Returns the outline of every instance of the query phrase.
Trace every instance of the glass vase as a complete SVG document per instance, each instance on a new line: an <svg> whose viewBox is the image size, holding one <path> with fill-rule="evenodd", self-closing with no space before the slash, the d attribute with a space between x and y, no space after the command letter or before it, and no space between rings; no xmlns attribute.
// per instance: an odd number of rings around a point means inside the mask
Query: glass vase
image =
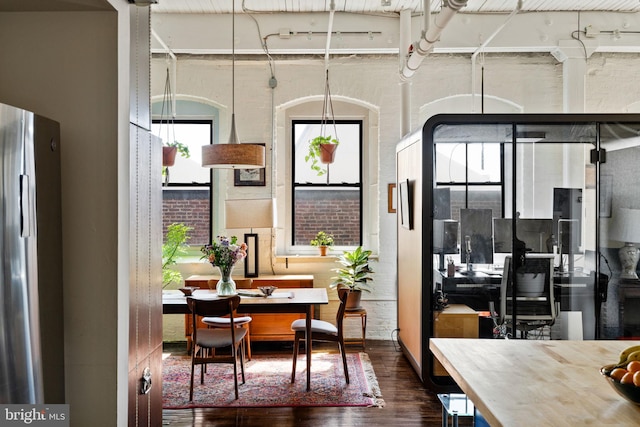
<svg viewBox="0 0 640 427"><path fill-rule="evenodd" d="M220 278L216 286L216 291L219 296L230 296L236 294L236 286L234 281L231 276L233 271L233 266L223 267L225 266L217 266L220 273Z"/></svg>

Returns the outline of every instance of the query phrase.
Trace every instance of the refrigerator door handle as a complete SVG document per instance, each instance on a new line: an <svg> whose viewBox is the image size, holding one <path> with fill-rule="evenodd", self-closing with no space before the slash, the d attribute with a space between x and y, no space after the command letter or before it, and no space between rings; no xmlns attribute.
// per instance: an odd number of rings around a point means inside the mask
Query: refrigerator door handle
<svg viewBox="0 0 640 427"><path fill-rule="evenodd" d="M20 205L21 237L31 237L30 205L31 207L30 198L30 194L29 175L20 175L20 190L21 194L20 201Z"/></svg>

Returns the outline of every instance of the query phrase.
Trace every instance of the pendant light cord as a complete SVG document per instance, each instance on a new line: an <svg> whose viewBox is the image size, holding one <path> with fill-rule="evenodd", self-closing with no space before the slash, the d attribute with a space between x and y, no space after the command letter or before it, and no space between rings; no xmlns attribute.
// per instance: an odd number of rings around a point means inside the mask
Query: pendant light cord
<svg viewBox="0 0 640 427"><path fill-rule="evenodd" d="M232 4L232 38L231 42L232 46L232 115L236 114L235 113L235 0L234 0Z"/></svg>

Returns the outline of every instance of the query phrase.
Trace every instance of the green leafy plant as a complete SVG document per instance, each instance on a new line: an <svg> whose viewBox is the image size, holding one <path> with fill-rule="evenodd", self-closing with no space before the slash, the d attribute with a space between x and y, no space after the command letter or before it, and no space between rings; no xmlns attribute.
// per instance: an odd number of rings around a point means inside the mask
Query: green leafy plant
<svg viewBox="0 0 640 427"><path fill-rule="evenodd" d="M186 254L187 245L186 243L190 238L189 233L193 228L188 226L183 223L174 223L168 226L166 238L165 242L162 246L162 277L163 289L171 283L177 283L182 281L182 276L180 272L173 269L170 267L176 264L176 258Z"/></svg>
<svg viewBox="0 0 640 427"><path fill-rule="evenodd" d="M332 278L331 288L343 287L347 287L352 291L358 291L356 290L371 292L368 282L372 280L371 274L375 272L369 266L369 258L372 252L371 250L365 250L361 247L357 247L354 251L344 251L342 255L338 258L338 261L343 267L331 270L337 273L337 276Z"/></svg>
<svg viewBox="0 0 640 427"><path fill-rule="evenodd" d="M327 169L320 166L321 150L321 145L326 144L333 144L338 145L339 141L335 138L330 135L328 136L318 136L313 139L309 141L309 146L308 153L305 157L305 163L311 161L311 169L317 172L318 176L321 176L327 173Z"/></svg>
<svg viewBox="0 0 640 427"><path fill-rule="evenodd" d="M329 234L324 231L320 231L316 234L315 238L310 241L311 246L332 246L334 243L334 239L333 235Z"/></svg>

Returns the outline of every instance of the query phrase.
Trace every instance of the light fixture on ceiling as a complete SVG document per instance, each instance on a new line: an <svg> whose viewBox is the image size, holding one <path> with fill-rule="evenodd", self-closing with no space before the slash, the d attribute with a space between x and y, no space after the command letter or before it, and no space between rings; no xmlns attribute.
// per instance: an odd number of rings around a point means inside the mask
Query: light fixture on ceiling
<svg viewBox="0 0 640 427"><path fill-rule="evenodd" d="M235 0L232 5L232 36L231 40L232 46L232 106L231 125L229 139L227 144L211 144L202 147L202 166L210 168L231 168L246 169L265 168L265 147L257 144L240 144L237 134L235 120Z"/></svg>

